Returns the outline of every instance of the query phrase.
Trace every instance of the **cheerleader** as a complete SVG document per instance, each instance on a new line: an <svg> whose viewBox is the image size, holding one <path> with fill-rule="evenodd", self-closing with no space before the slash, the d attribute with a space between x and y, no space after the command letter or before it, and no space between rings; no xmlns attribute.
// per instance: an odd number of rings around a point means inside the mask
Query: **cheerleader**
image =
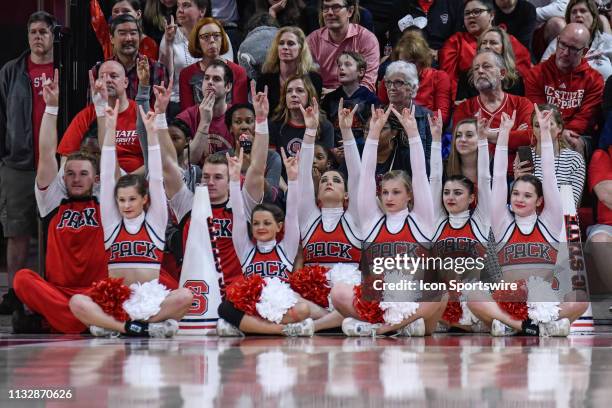
<svg viewBox="0 0 612 408"><path fill-rule="evenodd" d="M422 254L424 249L419 243L428 243L431 236L434 220L432 199L425 166L425 157L414 114L414 106L409 111L406 107L401 114L390 106L386 111L372 108L372 115L369 132L365 145L362 160L358 191L359 191L358 213L366 243L378 244L387 243L405 250L408 243L408 251L415 255ZM346 317L342 325L343 332L350 336L368 335L374 332L381 334L397 330L399 335L422 336L433 331L444 309L446 302L396 302L385 299L381 302L365 300L362 296L362 286L358 285L347 291L345 286L332 289L332 301L337 310ZM381 200L384 212L379 207L376 198L376 182L374 177L378 139L391 111L396 115L409 138L413 187L405 171L390 171L383 177L381 185Z"/></svg>
<svg viewBox="0 0 612 408"><path fill-rule="evenodd" d="M337 170L327 170L318 174L317 193L313 179L313 162L316 147L315 138L318 126L319 108L314 97L311 106L306 109L302 108L306 129L300 152L299 171L299 184L301 188L302 198L299 203L299 218L302 241L304 268L293 273L290 279L293 288L302 296L310 301L311 315L315 320L315 330L319 330L338 327L342 324L343 316L331 307L328 296L330 287L339 284L350 284L350 288L361 280L358 268L361 254L361 243L357 204L360 163L359 153L351 128L357 105L351 110L343 108L343 98L339 101L338 116L348 173L348 195L345 176ZM344 208L348 198L348 206Z"/></svg>
<svg viewBox="0 0 612 408"><path fill-rule="evenodd" d="M488 295L468 303L470 310L480 319L490 326L493 337L515 334L549 336L568 336L571 322L579 317L586 309L586 303L570 302L559 302L551 286L563 224L561 201L554 170L554 156L550 128L552 111L539 111L535 104L536 117L540 126L543 182L530 174L517 177L512 185L510 200L511 210L507 206L507 170L509 133L514 124L516 112L510 117L503 112L495 154L491 206L492 233L498 240L498 258L505 282L517 283L517 290L495 291L492 296L494 303ZM543 204L543 208L538 216L537 208Z"/></svg>
<svg viewBox="0 0 612 408"><path fill-rule="evenodd" d="M430 185L433 199L434 216L436 228L433 238L433 255L444 262L450 259L483 258L486 252L490 227L490 199L491 193L490 182L488 142L486 136L482 132L478 132L477 152L478 200L474 211L469 210L475 200L475 184L465 175L452 175L442 184L443 169L441 137L443 129L441 111L437 115L429 120L433 138L432 147ZM469 330L479 322L469 310L465 301L458 299L457 293L451 293L449 302L442 317L444 322L453 325L458 325ZM467 271L453 268L448 272L443 270L446 280L479 280L481 269ZM491 120L479 119L478 129L487 129Z"/></svg>
<svg viewBox="0 0 612 408"><path fill-rule="evenodd" d="M115 179L119 171L116 160L115 131L118 112L118 103L114 108L106 107L106 130L101 159L101 171L100 204L105 244L108 260L109 278L95 283L88 295L74 295L70 301L70 308L74 315L88 327L94 336L116 336L123 334L130 336L171 337L178 331L178 322L191 306L193 296L190 290L182 288L171 292L158 282L164 245L163 239L167 221L167 209L163 186L161 159L157 133L158 128L167 128L165 115L145 114L141 107L140 112L147 131L148 145L148 183L141 175L125 175Z"/></svg>
<svg viewBox="0 0 612 408"><path fill-rule="evenodd" d="M312 336L314 332L314 324L310 316L309 306L292 290L287 282L299 247L298 200L298 157L287 157L283 149L281 151L288 179L287 214L285 218L281 209L268 203L255 205L251 215L252 224L251 233L257 244L252 243L249 236L240 183L243 154L241 149L239 156L230 157L227 153L230 178L230 204L233 210L233 230L232 239L242 267L243 276L227 287L226 298L219 309L220 318L218 323L227 326L236 321L240 333L265 334L282 334L288 336ZM218 333L229 336L236 334L224 327L220 330L218 326ZM277 243L276 236L284 227L284 236L281 242ZM235 315L242 312L242 316Z"/></svg>

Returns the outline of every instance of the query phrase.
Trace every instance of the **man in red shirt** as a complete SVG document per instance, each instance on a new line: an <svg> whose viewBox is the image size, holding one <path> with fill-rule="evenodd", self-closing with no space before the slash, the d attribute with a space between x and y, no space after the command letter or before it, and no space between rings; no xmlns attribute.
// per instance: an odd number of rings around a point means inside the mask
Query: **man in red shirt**
<svg viewBox="0 0 612 408"><path fill-rule="evenodd" d="M227 95L232 92L233 82L233 75L231 69L221 60L215 60L207 67L202 84L202 90L204 98L200 104L192 106L179 113L176 118L186 123L190 128L194 136L190 144L190 160L195 163L202 163L205 157L216 152L228 150L234 148L234 140L225 123L225 113L229 107L226 101Z"/></svg>
<svg viewBox="0 0 612 408"><path fill-rule="evenodd" d="M530 144L531 130L531 116L533 109L533 103L524 97L509 94L503 91L502 84L506 71L505 62L501 56L491 51L482 51L477 54L472 63L473 84L480 94L466 100L459 105L454 114L454 123L480 115L487 119L491 119L490 128L485 130L489 142L490 150L496 144L502 112L511 115L516 109L516 117L513 129L510 133L509 146L510 153L509 162L509 171L511 170L516 150L519 146Z"/></svg>
<svg viewBox="0 0 612 408"><path fill-rule="evenodd" d="M119 114L117 122L116 137L118 161L122 170L127 173L139 173L144 174L144 160L137 130L137 103L127 97L126 90L128 82L123 67L118 62L110 60L102 64L99 71L100 77L95 83L92 82L92 92L94 103L89 105L78 113L74 118L65 133L58 148L58 153L64 156L62 161L69 155L79 150L83 139L94 124L97 125L97 134L100 146L102 147L105 129L104 118L104 108L107 104L113 107L115 103L119 103Z"/></svg>
<svg viewBox="0 0 612 408"><path fill-rule="evenodd" d="M597 119L602 101L604 85L603 78L597 71L590 67L584 57L589 50L590 38L589 30L581 24L570 23L559 34L554 58L550 58L534 67L524 79L526 97L538 104L547 103L556 105L561 113L564 123L563 138L576 150L584 154L585 141L581 137L593 130L593 126Z"/></svg>
<svg viewBox="0 0 612 408"><path fill-rule="evenodd" d="M610 266L612 263L612 253L610 250L612 242L612 146L608 146L607 150L599 149L594 152L590 162L588 175L589 189L594 193L598 200L596 209L597 219L597 224L589 227L587 242L589 246L589 251L592 255L600 277L606 284L606 288L608 292L612 289L612 277L609 272Z"/></svg>
<svg viewBox="0 0 612 408"><path fill-rule="evenodd" d="M43 90L46 106L42 120L39 147L40 154L35 183L35 193L39 211L48 226L45 280L32 270L22 269L17 272L13 281L15 291L20 300L32 311L41 314L54 330L64 333L79 333L87 329L70 311L68 304L73 295L87 291L92 283L107 276L106 259L99 204L93 192L94 183L97 179L95 158L85 153L75 153L69 156L59 172L56 159L58 102L59 98L57 71L55 81L46 80ZM39 332L42 328L41 316L26 313L22 306L13 313L13 328L16 333Z"/></svg>
<svg viewBox="0 0 612 408"><path fill-rule="evenodd" d="M43 11L32 13L27 23L29 48L19 57L6 63L0 71L0 223L3 229L3 234L7 239L7 265L9 289L0 306L0 314L10 314L20 304L11 285L15 272L26 265L30 236L36 234L36 212L33 186L38 155L38 145L39 131L45 105L42 95L42 75L53 76L53 28L56 23L53 16Z"/></svg>

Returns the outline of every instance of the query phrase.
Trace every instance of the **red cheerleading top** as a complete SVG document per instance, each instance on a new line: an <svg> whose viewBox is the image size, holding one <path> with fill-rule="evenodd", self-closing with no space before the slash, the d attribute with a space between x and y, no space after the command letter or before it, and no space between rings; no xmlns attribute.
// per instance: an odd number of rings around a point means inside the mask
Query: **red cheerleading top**
<svg viewBox="0 0 612 408"><path fill-rule="evenodd" d="M488 240L485 232L481 231L476 222L470 217L468 221L460 228L454 228L451 224L448 219L440 225L434 239L433 252L439 257L455 257L459 256L476 257L484 257Z"/></svg>
<svg viewBox="0 0 612 408"><path fill-rule="evenodd" d="M527 234L522 233L514 221L510 226L500 241L501 248L498 249L498 260L501 267L509 269L523 269L527 267L539 269L544 268L549 268L556 264L558 251L557 246L559 241L551 234L542 222L538 219L532 231Z"/></svg>
<svg viewBox="0 0 612 408"><path fill-rule="evenodd" d="M321 216L320 215L310 227L302 240L304 264L314 264L359 263L361 258L361 242L354 234L344 216L342 216L334 229L328 232L324 228Z"/></svg>
<svg viewBox="0 0 612 408"><path fill-rule="evenodd" d="M415 228L418 232L418 236L424 236L412 217L408 215L405 222L400 230L396 233L392 233L388 228L386 224L386 216L382 216L368 237L363 242L378 244L385 244L376 249L374 256L383 257L391 257L397 254L406 254L417 257L426 255L426 248L421 244L425 241L419 241L413 231Z"/></svg>
<svg viewBox="0 0 612 408"><path fill-rule="evenodd" d="M136 234L131 234L127 231L123 222L118 226L119 230L112 243L106 251L108 258L108 270L124 268L148 268L159 269L163 255L163 250L157 247L151 238L151 234L155 234L153 230L145 220ZM157 238L163 242L163 238Z"/></svg>
<svg viewBox="0 0 612 408"><path fill-rule="evenodd" d="M244 270L244 276L248 277L254 274L264 277L275 277L284 281L288 281L288 274L293 268L293 262L287 256L280 245L275 245L271 251L267 252L263 252L255 245L245 259L245 261L242 266Z"/></svg>

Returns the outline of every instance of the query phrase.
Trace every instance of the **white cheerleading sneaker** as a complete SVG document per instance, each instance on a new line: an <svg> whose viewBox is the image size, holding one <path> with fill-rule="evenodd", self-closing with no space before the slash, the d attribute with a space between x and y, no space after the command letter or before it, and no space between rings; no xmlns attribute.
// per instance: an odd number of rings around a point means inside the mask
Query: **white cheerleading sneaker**
<svg viewBox="0 0 612 408"><path fill-rule="evenodd" d="M342 330L345 335L351 337L359 337L376 336L376 329L380 327L380 324L374 324L356 319L352 318L344 318L342 325Z"/></svg>
<svg viewBox="0 0 612 408"><path fill-rule="evenodd" d="M517 333L517 330L514 329L510 327L498 320L494 319L493 320L491 326L491 330L490 332L492 336L496 337L500 337L511 336Z"/></svg>
<svg viewBox="0 0 612 408"><path fill-rule="evenodd" d="M546 323L541 323L538 325L539 329L539 337L567 337L570 332L570 322L568 318L564 318L558 320Z"/></svg>
<svg viewBox="0 0 612 408"><path fill-rule="evenodd" d="M90 333L95 337L100 337L117 338L120 336L120 332L92 325L89 328Z"/></svg>
<svg viewBox="0 0 612 408"><path fill-rule="evenodd" d="M425 337L425 323L423 318L419 318L405 326L399 330L397 335L401 337Z"/></svg>
<svg viewBox="0 0 612 408"><path fill-rule="evenodd" d="M220 317L217 322L216 330L217 336L222 337L245 337L244 333L235 326Z"/></svg>
<svg viewBox="0 0 612 408"><path fill-rule="evenodd" d="M158 323L148 323L148 331L149 337L156 338L170 338L174 336L178 332L179 326L178 322L173 319L169 319Z"/></svg>
<svg viewBox="0 0 612 408"><path fill-rule="evenodd" d="M308 318L300 322L287 324L283 327L282 331L284 336L291 337L312 337L314 334L314 322L312 318Z"/></svg>

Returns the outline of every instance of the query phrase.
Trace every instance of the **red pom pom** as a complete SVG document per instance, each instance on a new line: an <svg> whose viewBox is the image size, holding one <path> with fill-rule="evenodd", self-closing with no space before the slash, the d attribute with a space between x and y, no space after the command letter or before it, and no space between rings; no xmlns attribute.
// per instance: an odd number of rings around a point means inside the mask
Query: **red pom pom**
<svg viewBox="0 0 612 408"><path fill-rule="evenodd" d="M259 275L255 274L248 277L241 276L226 288L226 298L238 309L249 315L254 316L261 317L256 309L256 305L260 299L262 290L265 285L265 280Z"/></svg>
<svg viewBox="0 0 612 408"><path fill-rule="evenodd" d="M326 275L328 268L318 265L306 266L291 273L289 277L289 282L292 289L305 299L313 302L322 307L327 308L329 305L328 296L331 290Z"/></svg>
<svg viewBox="0 0 612 408"><path fill-rule="evenodd" d="M441 318L451 324L455 324L459 322L463 314L463 310L459 301L449 301L443 314Z"/></svg>
<svg viewBox="0 0 612 408"><path fill-rule="evenodd" d="M123 284L124 280L123 278L109 278L94 282L90 295L93 301L100 306L105 313L112 316L119 321L127 321L130 317L123 308L123 303L131 296L131 289Z"/></svg>
<svg viewBox="0 0 612 408"><path fill-rule="evenodd" d="M525 280L520 280L515 282L518 286L517 290L499 290L494 292L492 296L502 310L517 320L526 320L528 317L528 308L526 303L527 299L527 288Z"/></svg>
<svg viewBox="0 0 612 408"><path fill-rule="evenodd" d="M376 301L369 301L362 299L362 289L361 285L356 285L354 288L354 294L353 305L355 309L359 315L361 320L366 321L372 323L384 323L383 312L379 306L380 302Z"/></svg>

